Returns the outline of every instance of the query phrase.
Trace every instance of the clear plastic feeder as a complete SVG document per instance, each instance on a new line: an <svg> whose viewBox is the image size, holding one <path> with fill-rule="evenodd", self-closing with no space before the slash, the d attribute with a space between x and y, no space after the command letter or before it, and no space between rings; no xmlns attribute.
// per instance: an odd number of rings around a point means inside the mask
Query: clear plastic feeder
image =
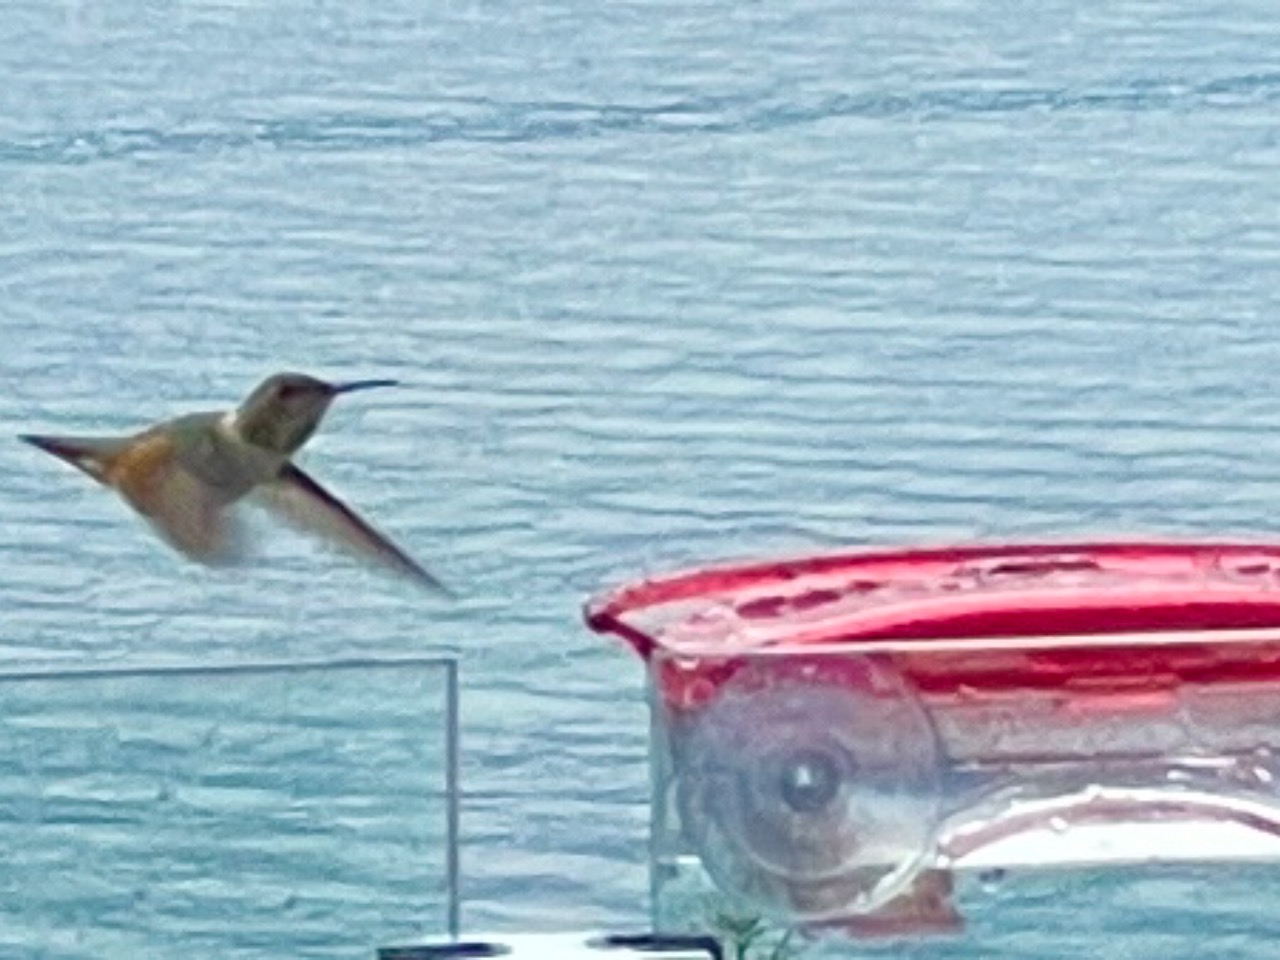
<svg viewBox="0 0 1280 960"><path fill-rule="evenodd" d="M704 570L635 584L599 598L587 610L592 627L626 637L647 662L653 708L652 876L656 925L663 930L715 926L716 918L761 917L785 926L869 936L959 930L963 922L951 898L953 878L960 873L1161 863L1280 862L1280 549L1249 545L1095 544L1008 547L856 554Z"/></svg>

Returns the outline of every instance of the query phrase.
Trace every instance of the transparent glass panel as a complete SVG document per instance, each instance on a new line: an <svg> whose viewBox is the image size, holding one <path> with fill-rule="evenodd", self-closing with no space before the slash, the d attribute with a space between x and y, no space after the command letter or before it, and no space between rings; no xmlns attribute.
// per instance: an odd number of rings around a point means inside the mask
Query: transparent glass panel
<svg viewBox="0 0 1280 960"><path fill-rule="evenodd" d="M141 957L277 958L372 956L378 944L446 932L456 920L456 807L450 804L456 766L456 669L453 661L417 659L26 674L0 673L0 956L136 960Z"/></svg>

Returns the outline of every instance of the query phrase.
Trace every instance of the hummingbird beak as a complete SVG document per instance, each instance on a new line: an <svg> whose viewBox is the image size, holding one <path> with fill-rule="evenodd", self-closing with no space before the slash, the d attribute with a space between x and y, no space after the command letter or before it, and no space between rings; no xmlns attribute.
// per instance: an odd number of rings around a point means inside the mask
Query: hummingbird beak
<svg viewBox="0 0 1280 960"><path fill-rule="evenodd" d="M370 379L334 384L331 388L334 395L374 388L398 385L398 381L390 379Z"/></svg>

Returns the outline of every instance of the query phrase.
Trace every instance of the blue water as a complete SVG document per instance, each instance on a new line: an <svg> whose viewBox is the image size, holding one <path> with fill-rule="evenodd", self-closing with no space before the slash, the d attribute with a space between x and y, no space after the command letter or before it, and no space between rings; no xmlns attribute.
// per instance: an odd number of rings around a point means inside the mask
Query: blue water
<svg viewBox="0 0 1280 960"><path fill-rule="evenodd" d="M180 563L114 500L31 448L0 442L0 665L460 653L464 660L465 922L475 929L559 928L643 921L647 806L642 674L629 655L579 626L579 602L600 585L701 560L862 544L1151 533L1276 536L1280 501L1277 299L1280 288L1280 22L1269 2L1079 4L750 2L313 2L9 0L0 22L0 426L9 433L130 430L159 415L232 404L271 369L401 378L404 387L344 400L306 453L305 464L397 537L461 594L454 604L423 597L281 533L249 570L211 572ZM1157 883L1135 901L1122 881L1096 878L1086 897L1050 887L1030 915L1009 904L983 920L1071 930L1074 956L1196 955L1208 943L1263 957L1274 890L1220 912L1179 909L1192 895Z"/></svg>
<svg viewBox="0 0 1280 960"><path fill-rule="evenodd" d="M247 668L138 669L96 668L50 676L4 674L0 685L0 848L6 852L0 878L0 956L79 959L203 955L265 960L283 956L338 958L370 956L372 943L411 941L449 926L450 878L444 784L445 672L439 661L418 658L374 665L365 661Z"/></svg>

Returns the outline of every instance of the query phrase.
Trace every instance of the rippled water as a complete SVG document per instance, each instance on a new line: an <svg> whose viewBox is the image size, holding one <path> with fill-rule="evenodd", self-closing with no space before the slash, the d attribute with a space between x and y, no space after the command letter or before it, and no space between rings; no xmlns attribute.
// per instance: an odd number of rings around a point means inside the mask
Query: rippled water
<svg viewBox="0 0 1280 960"><path fill-rule="evenodd" d="M398 376L405 387L343 401L305 456L310 468L399 538L462 595L456 604L423 598L281 533L250 571L211 572L176 563L115 501L16 441L0 447L0 592L6 659L65 663L459 652L463 655L467 925L515 929L635 922L644 915L645 717L638 666L580 626L577 606L588 591L648 571L715 558L872 543L1159 532L1275 536L1278 504L1275 306L1280 278L1280 21L1266 3L928 4L578 2L379 4L10 0L0 21L0 373L0 419L9 433L121 431L168 413L233 404L263 373L286 366L332 376ZM1178 909L1181 887L1133 907L1106 878L1056 919L1094 953ZM1165 955L1219 932L1242 952L1266 953L1236 905L1161 935ZM1081 902L1097 920L1098 938L1079 932ZM1048 887L1039 908L1053 918L1058 891Z"/></svg>
<svg viewBox="0 0 1280 960"><path fill-rule="evenodd" d="M73 958L208 955L264 960L282 956L367 957L372 944L440 932L450 921L444 744L446 673L440 661L418 659L379 664L372 661L200 670L82 669L53 677L32 672L0 678L0 846L6 853L0 877L0 956Z"/></svg>

